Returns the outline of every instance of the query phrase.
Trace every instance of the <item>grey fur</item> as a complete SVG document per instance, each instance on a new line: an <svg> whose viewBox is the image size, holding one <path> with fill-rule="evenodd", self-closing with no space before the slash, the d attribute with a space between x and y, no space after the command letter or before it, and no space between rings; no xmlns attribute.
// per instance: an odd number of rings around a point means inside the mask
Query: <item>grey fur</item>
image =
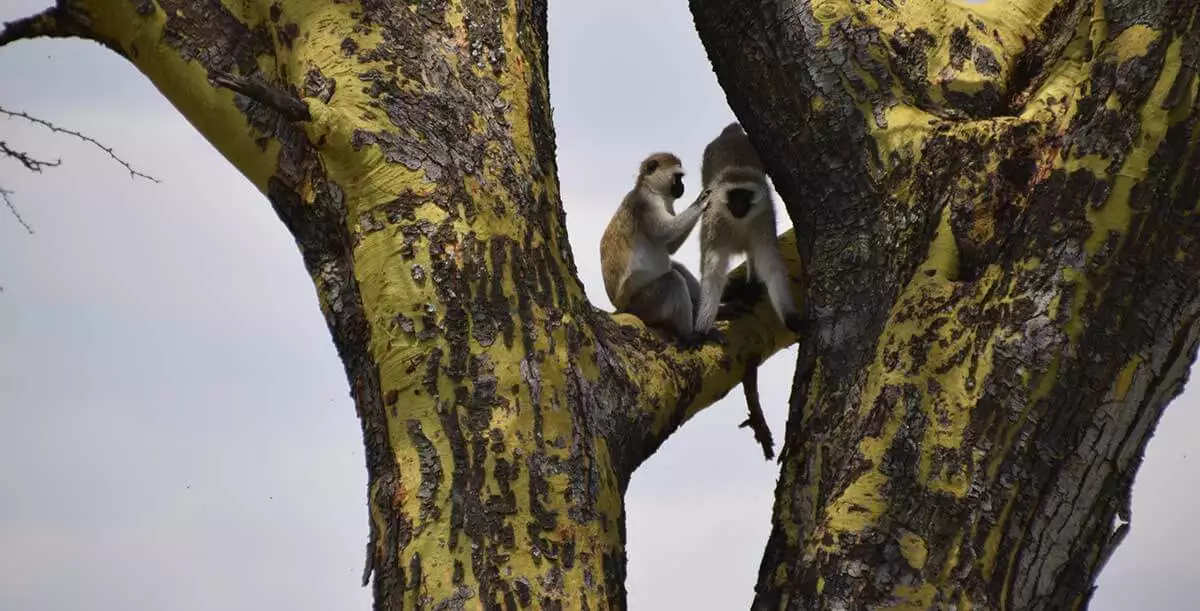
<svg viewBox="0 0 1200 611"><path fill-rule="evenodd" d="M662 152L643 161L637 185L626 196L601 240L601 262L606 291L617 310L632 313L649 325L664 327L680 337L690 335L699 301L699 282L683 265L671 258L699 221L709 199L707 191L702 192L693 204L679 214L674 214L674 201L681 190L678 176L682 174L677 157Z"/></svg>
<svg viewBox="0 0 1200 611"><path fill-rule="evenodd" d="M776 214L762 162L739 123L731 123L704 150L701 174L705 189L712 191L711 202L701 221L701 298L694 325L695 332L706 332L713 326L728 277L731 258L738 254L746 254L749 281L756 277L766 285L769 298L779 318L794 332L798 332L800 320L790 294L790 280L780 252L775 228ZM742 218L735 218L729 209L730 194L739 190L753 193L749 210Z"/></svg>

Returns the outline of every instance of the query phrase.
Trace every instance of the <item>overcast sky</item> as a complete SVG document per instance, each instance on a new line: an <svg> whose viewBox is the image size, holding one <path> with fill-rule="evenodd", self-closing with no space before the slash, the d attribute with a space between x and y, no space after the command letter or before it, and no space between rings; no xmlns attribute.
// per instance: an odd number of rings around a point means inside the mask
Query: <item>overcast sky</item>
<svg viewBox="0 0 1200 611"><path fill-rule="evenodd" d="M0 181L37 233L30 236L0 208L0 610L222 611L368 609L370 590L358 587L367 528L361 435L343 373L295 244L264 198L188 124L134 68L93 43L57 40L26 42L0 49L0 106L29 111L100 139L163 184L134 180L100 151L13 120L0 119L0 140L64 164L37 176L0 159ZM558 1L550 8L552 92L562 186L572 246L590 298L607 308L596 253L601 229L632 179L638 159L651 150L675 150L689 167L688 191L698 192L697 160L705 142L732 118L683 1L612 0L602 3ZM746 609L769 527L776 467L764 461L749 432L735 427L745 412L739 391L688 423L635 475L628 496L629 601L632 609ZM1092 609L1172 611L1194 607L1199 538L1193 518L1200 508L1200 480L1188 451L1200 434L1195 386L1166 412L1135 486L1132 533L1109 565ZM791 348L762 367L763 404L777 439L782 437L795 350ZM2 0L0 22L32 13L48 0ZM695 234L679 257L695 270L699 263Z"/></svg>

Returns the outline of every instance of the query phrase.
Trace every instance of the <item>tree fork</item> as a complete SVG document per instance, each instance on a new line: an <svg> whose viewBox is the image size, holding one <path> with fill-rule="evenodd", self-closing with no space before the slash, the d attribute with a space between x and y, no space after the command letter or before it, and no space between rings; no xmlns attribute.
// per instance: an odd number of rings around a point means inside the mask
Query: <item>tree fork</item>
<svg viewBox="0 0 1200 611"><path fill-rule="evenodd" d="M291 1L78 0L70 3L72 14L87 15L76 35L104 41L135 65L268 199L297 242L346 373L363 430L368 475L370 532L364 582L372 579L376 609L455 607L625 608L624 491L635 468L687 419L737 386L747 366L796 341L764 303L724 323L729 343L683 352L631 316L601 312L591 306L576 276L558 189L548 91L545 1L514 1L501 5L467 1L409 7L368 0L355 4ZM784 251L795 251L790 235L783 236ZM800 270L798 257L787 256L790 269ZM40 33L28 28L8 41Z"/></svg>
<svg viewBox="0 0 1200 611"><path fill-rule="evenodd" d="M1200 17L1193 3L1113 0L1026 0L965 6L937 0L910 0L901 4L839 0L816 3L690 1L697 27L729 102L759 150L811 256L810 304L818 321L814 341L803 343L793 395L770 539L760 569L755 609L908 608L1062 609L1086 607L1099 568L1129 525L1113 533L1113 515L1127 512L1128 491L1145 445L1166 404L1180 391L1196 352L1200 290L1196 282L1200 109L1195 67L1200 56Z"/></svg>

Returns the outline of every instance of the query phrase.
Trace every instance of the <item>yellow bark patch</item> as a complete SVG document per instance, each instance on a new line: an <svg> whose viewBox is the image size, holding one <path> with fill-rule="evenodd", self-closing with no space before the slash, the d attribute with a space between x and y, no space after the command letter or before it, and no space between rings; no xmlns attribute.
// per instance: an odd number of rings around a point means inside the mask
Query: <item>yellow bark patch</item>
<svg viewBox="0 0 1200 611"><path fill-rule="evenodd" d="M184 60L176 50L163 41L163 35L167 17L160 9L147 16L136 13L138 3L114 0L93 0L82 4L90 8L93 29L99 34L115 41L136 66L202 135L228 160L261 191L265 192L268 179L274 174L279 147L277 142L268 140L264 150L257 141L262 135L250 126L245 116L233 103L234 92L215 88L208 83L206 70L196 61Z"/></svg>
<svg viewBox="0 0 1200 611"><path fill-rule="evenodd" d="M1143 360L1140 356L1136 356L1124 366L1118 375L1114 391L1116 401L1124 400L1131 386L1134 376Z"/></svg>
<svg viewBox="0 0 1200 611"><path fill-rule="evenodd" d="M900 537L899 543L901 552L905 559L911 567L919 571L924 568L927 558L927 548L923 539L911 531L904 531Z"/></svg>

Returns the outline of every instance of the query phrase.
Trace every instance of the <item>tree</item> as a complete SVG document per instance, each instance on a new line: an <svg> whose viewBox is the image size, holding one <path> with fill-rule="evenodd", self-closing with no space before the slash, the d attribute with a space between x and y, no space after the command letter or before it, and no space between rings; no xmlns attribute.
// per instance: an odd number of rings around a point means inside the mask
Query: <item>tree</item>
<svg viewBox="0 0 1200 611"><path fill-rule="evenodd" d="M888 3L713 3L692 1L697 26L732 106L759 147L800 234L784 248L812 262L808 301L819 333L802 341L771 538L762 568L756 607L818 608L877 604L1041 608L1086 600L1146 438L1195 354L1195 295L1188 287L1195 188L1196 48L1192 9L1160 3L1021 1L1013 12L910 0L900 12ZM632 471L691 415L734 387L748 362L794 341L764 308L730 322L729 344L683 353L630 318L592 309L576 278L559 205L547 87L544 3L432 3L409 9L382 3L95 2L73 2L7 27L0 42L37 35L87 36L126 56L265 194L297 240L352 387L367 447L372 528L367 560L378 608L460 606L623 607L623 490Z"/></svg>

